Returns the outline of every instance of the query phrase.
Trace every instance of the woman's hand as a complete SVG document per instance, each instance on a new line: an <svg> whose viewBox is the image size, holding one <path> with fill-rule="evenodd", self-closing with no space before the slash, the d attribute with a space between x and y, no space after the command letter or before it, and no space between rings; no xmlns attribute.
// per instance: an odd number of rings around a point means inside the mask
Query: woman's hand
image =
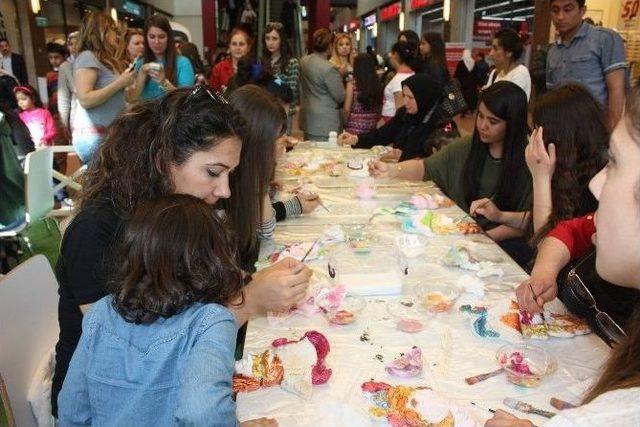
<svg viewBox="0 0 640 427"><path fill-rule="evenodd" d="M246 286L251 288L247 294L247 303L256 308L252 311L253 314L271 311L277 312L286 311L305 297L312 271L302 263L292 258L286 258L278 263L261 270L252 275L252 281Z"/></svg>
<svg viewBox="0 0 640 427"><path fill-rule="evenodd" d="M119 87L123 89L128 87L134 84L136 79L136 71L132 68L128 68L115 79Z"/></svg>
<svg viewBox="0 0 640 427"><path fill-rule="evenodd" d="M485 422L485 427L533 427L533 425L529 420L521 419L505 411L501 410L496 410L493 417Z"/></svg>
<svg viewBox="0 0 640 427"><path fill-rule="evenodd" d="M248 420L240 423L240 427L278 427L278 423L275 419L263 418Z"/></svg>
<svg viewBox="0 0 640 427"><path fill-rule="evenodd" d="M556 149L553 143L548 144L548 150L545 146L543 136L543 128L539 127L534 130L530 138L530 141L525 150L525 157L527 165L532 175L532 179L546 179L551 180L555 170L556 158Z"/></svg>
<svg viewBox="0 0 640 427"><path fill-rule="evenodd" d="M379 179L394 179L397 175L397 167L393 166L388 163L383 162L379 160L374 160L369 163L369 172L372 177Z"/></svg>
<svg viewBox="0 0 640 427"><path fill-rule="evenodd" d="M556 298L558 289L556 279L556 274L539 267L536 270L535 266L530 278L521 283L516 289L516 295L518 303L521 308L533 313L541 312L545 303L551 301Z"/></svg>
<svg viewBox="0 0 640 427"><path fill-rule="evenodd" d="M358 136L356 135L351 134L347 132L344 132L338 136L338 144L341 145L347 145L352 146L358 143Z"/></svg>
<svg viewBox="0 0 640 427"><path fill-rule="evenodd" d="M480 215L484 217L488 220L495 223L501 223L502 215L502 211L499 209L497 207L491 199L487 198L483 198L472 202L470 208L470 215L473 217Z"/></svg>
<svg viewBox="0 0 640 427"><path fill-rule="evenodd" d="M398 161L402 155L402 150L397 148L392 148L390 151L380 156L380 160L387 161Z"/></svg>
<svg viewBox="0 0 640 427"><path fill-rule="evenodd" d="M309 213L314 211L320 204L320 198L318 194L312 193L302 193L295 196L297 197L302 209L302 213Z"/></svg>
<svg viewBox="0 0 640 427"><path fill-rule="evenodd" d="M153 62L150 62L145 64L141 67L141 71L148 75L151 78L157 82L164 81L166 77L164 67L157 63Z"/></svg>

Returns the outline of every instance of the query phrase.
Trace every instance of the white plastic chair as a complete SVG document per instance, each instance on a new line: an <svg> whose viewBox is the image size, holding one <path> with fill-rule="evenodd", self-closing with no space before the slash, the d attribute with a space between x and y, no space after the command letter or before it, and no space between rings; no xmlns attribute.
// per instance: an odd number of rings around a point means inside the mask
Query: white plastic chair
<svg viewBox="0 0 640 427"><path fill-rule="evenodd" d="M37 370L41 361L55 345L59 332L57 311L58 301L58 284L48 260L42 255L36 255L18 266L0 279L0 371L4 380L16 425L22 427L37 426L36 420L26 397L33 377Z"/></svg>
<svg viewBox="0 0 640 427"><path fill-rule="evenodd" d="M8 230L0 231L0 237L15 237L22 241L31 255L33 255L33 251L31 243L28 237L24 233L25 229L32 223L39 220L44 220L46 228L50 231L50 227L47 221L49 216L53 211L54 206L53 191L53 174L52 170L53 156L53 151L49 148L42 148L27 154L24 165L25 177L25 204L26 212L24 222ZM73 213L69 210L68 214Z"/></svg>

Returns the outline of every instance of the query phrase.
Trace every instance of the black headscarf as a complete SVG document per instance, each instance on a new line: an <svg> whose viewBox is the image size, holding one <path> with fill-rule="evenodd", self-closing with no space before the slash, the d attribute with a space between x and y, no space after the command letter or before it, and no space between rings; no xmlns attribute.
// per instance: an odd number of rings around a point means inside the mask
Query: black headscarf
<svg viewBox="0 0 640 427"><path fill-rule="evenodd" d="M425 74L418 73L402 81L402 87L407 86L413 94L417 103L418 109L417 114L412 114L406 113L406 118L408 122L415 125L421 123L425 117L441 99L443 92L442 86Z"/></svg>

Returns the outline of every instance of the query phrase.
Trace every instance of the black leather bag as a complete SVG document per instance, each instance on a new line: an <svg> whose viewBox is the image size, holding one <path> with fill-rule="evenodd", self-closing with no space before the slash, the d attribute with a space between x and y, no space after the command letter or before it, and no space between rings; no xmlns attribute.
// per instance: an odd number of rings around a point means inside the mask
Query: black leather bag
<svg viewBox="0 0 640 427"><path fill-rule="evenodd" d="M469 108L465 100L460 84L457 79L451 78L445 85L443 89L442 108L452 117L468 110Z"/></svg>

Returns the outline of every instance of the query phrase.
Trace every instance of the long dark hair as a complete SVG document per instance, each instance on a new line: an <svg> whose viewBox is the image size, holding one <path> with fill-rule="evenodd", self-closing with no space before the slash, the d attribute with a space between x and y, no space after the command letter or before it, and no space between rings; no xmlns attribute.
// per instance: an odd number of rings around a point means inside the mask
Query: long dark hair
<svg viewBox="0 0 640 427"><path fill-rule="evenodd" d="M167 33L167 47L164 56L164 70L166 78L173 84L176 85L177 74L176 71L176 61L177 53L172 29L168 20L165 16L159 14L155 14L146 19L144 27L145 48L144 59L144 63L155 61L157 58L150 48L147 38L149 29L152 27L158 28Z"/></svg>
<svg viewBox="0 0 640 427"><path fill-rule="evenodd" d="M523 168L526 168L524 153L527 141L527 100L525 92L517 85L508 81L500 81L489 87L480 94L479 104L482 103L493 114L506 122L506 129L503 144L503 153L501 161L502 169L494 194L493 199L498 208L502 210L514 210L516 201L515 195L526 190L516 188L517 180L515 179ZM476 124L473 135L471 150L465 162L464 171L462 178L465 191L465 198L468 204L477 199L484 163L487 157L488 149L487 145L480 140L479 132Z"/></svg>
<svg viewBox="0 0 640 427"><path fill-rule="evenodd" d="M195 152L209 150L225 139L232 137L244 140L246 130L244 119L229 105L213 101L203 89L192 95L192 89L183 88L175 90L161 98L135 104L116 118L108 128L105 137L83 177L83 188L80 199L80 210L84 209L89 202L100 199L109 200L120 215L126 217L143 201L172 193L174 188L171 178L170 165L183 165Z"/></svg>
<svg viewBox="0 0 640 427"><path fill-rule="evenodd" d="M243 259L257 249L258 242L257 229L263 217L262 206L274 173L275 163L275 141L281 134L286 122L286 112L276 98L260 87L252 84L248 84L237 89L230 95L230 103L236 110L241 112L246 122L251 123L243 147L239 165L230 182L231 198L222 202L230 218L236 240Z"/></svg>
<svg viewBox="0 0 640 427"><path fill-rule="evenodd" d="M354 69L353 73L358 93L358 101L367 109L373 108L381 104L382 100L382 87L376 71L376 65L372 56L366 53L362 53L357 55L354 61Z"/></svg>
<svg viewBox="0 0 640 427"><path fill-rule="evenodd" d="M532 242L536 246L552 228L560 221L581 216L596 210L597 202L588 189L589 182L605 165L604 153L610 136L604 111L598 101L581 84L569 83L547 93L534 104L532 112L533 125L544 127L545 144L554 143L556 150L556 165L551 184L552 198L552 211L548 221L533 237Z"/></svg>
<svg viewBox="0 0 640 427"><path fill-rule="evenodd" d="M401 41L395 43L391 48L391 52L396 53L401 62L410 67L414 72L419 71L420 66L420 62L417 57L417 53L418 45L412 42L407 42Z"/></svg>
<svg viewBox="0 0 640 427"><path fill-rule="evenodd" d="M191 61L193 68L197 74L204 74L206 70L199 53L197 47L194 43L186 42L181 45L180 49L180 53Z"/></svg>
<svg viewBox="0 0 640 427"><path fill-rule="evenodd" d="M625 327L626 337L618 346L614 348L611 356L608 360L600 377L593 387L586 394L583 403L589 403L599 396L609 391L640 386L640 308L636 307ZM626 121L627 128L636 145L640 145L640 87L636 86L628 97L626 102L625 113L622 119ZM640 200L640 196L636 191L636 200Z"/></svg>
<svg viewBox="0 0 640 427"><path fill-rule="evenodd" d="M112 303L118 312L126 321L138 324L151 324L161 317L167 318L180 313L196 303L216 303L222 305L229 303L242 295L242 276L230 234L213 209L203 201L190 195L174 194L145 201L137 206L122 232L112 254L116 268L108 287L114 298Z"/></svg>
<svg viewBox="0 0 640 427"><path fill-rule="evenodd" d="M446 68L447 65L446 60L445 49L445 45L442 37L439 33L433 32L428 32L423 34L422 38L429 44L430 48L430 53L426 59L431 62L434 62Z"/></svg>
<svg viewBox="0 0 640 427"><path fill-rule="evenodd" d="M282 73L286 73L286 70L289 65L290 58L293 58L293 52L286 33L283 24L276 22L271 22L266 25L263 33L265 36L270 32L275 31L278 33L280 40L280 57L277 62ZM263 67L271 73L273 74L271 59L272 55L268 50L263 36L262 44L263 42L263 55L262 59Z"/></svg>

